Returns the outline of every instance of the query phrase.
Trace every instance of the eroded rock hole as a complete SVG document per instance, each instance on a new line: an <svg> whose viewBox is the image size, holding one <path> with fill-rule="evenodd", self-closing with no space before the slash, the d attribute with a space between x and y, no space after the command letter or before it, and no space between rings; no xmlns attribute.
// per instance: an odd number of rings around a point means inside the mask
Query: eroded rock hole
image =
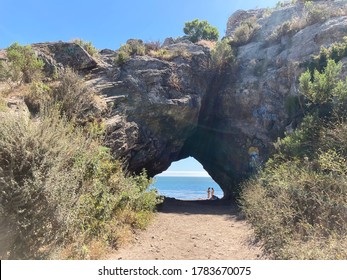
<svg viewBox="0 0 347 280"><path fill-rule="evenodd" d="M211 177L199 162L191 156L187 158L179 161L173 162L167 170L155 176L155 181L153 185L162 196L183 200L204 200L208 199L208 195L207 191L209 187L210 190L214 189L214 199L221 199L224 195L223 191L220 187ZM210 200L212 196L212 191L210 193Z"/></svg>

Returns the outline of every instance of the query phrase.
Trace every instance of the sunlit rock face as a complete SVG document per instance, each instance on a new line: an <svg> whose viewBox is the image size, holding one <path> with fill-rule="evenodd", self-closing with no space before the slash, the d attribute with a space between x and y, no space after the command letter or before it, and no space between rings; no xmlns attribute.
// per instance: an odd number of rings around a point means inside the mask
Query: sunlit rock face
<svg viewBox="0 0 347 280"><path fill-rule="evenodd" d="M173 56L157 58L147 55L133 57L120 66L114 60L116 52L111 50L102 50L97 58L90 57L81 47L72 43L57 43L35 44L34 48L38 54L46 63L46 69L60 69L68 66L76 68L86 78L86 83L102 96L108 107L103 116L107 125L106 145L110 147L114 156L120 159L129 172L139 173L144 167L151 177L167 169L172 162L190 156L195 157L222 188L226 198L231 197L239 182L250 174L271 155L273 143L291 123L284 108L287 97L298 95L298 77L305 69L301 63L310 59L311 55L317 54L322 46L327 47L347 35L347 17L339 15L313 23L307 23L292 31L270 40L271 35L286 21L304 17L306 12L304 5L299 3L281 8L270 13L266 10L238 11L228 20L226 36L232 37L242 21L252 18L257 24L256 30L250 40L236 48L236 62L217 71L210 68L210 48L183 40L166 40L165 47ZM330 3L336 11L346 9L343 2Z"/></svg>

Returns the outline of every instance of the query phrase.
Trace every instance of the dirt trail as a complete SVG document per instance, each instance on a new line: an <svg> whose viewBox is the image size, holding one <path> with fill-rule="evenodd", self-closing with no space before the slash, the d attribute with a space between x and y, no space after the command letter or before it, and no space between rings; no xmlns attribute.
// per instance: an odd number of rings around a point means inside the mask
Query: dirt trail
<svg viewBox="0 0 347 280"><path fill-rule="evenodd" d="M166 199L162 207L147 230L139 233L134 242L116 252L109 257L109 259L142 260L173 260L177 259L182 260L196 259L200 260L207 259L221 259L225 260L232 259L258 259L262 256L260 247L253 244L251 237L252 232L248 224L243 220L239 218L237 206L229 201L203 201L181 201L173 199Z"/></svg>

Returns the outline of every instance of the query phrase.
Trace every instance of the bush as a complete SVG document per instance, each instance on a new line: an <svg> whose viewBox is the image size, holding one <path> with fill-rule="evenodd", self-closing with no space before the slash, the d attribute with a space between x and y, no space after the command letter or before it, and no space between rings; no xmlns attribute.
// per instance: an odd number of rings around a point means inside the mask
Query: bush
<svg viewBox="0 0 347 280"><path fill-rule="evenodd" d="M98 55L98 50L93 46L92 42L83 41L82 39L74 39L72 42L77 44L81 46L88 54L94 57L97 57Z"/></svg>
<svg viewBox="0 0 347 280"><path fill-rule="evenodd" d="M160 41L149 41L151 42L147 42L143 45L145 46L146 53L149 53L151 51L158 51L160 49L161 45Z"/></svg>
<svg viewBox="0 0 347 280"><path fill-rule="evenodd" d="M317 56L313 56L311 60L303 63L303 66L305 66L309 69L311 74L311 78L313 78L314 71L317 70L318 72L322 72L327 66L328 60L332 59L333 60L337 63L345 57L347 57L347 35L343 40L342 42L338 42L333 44L328 48L326 48L322 47L319 54Z"/></svg>
<svg viewBox="0 0 347 280"><path fill-rule="evenodd" d="M91 111L93 107L95 93L85 85L82 78L75 72L68 68L62 72L59 79L59 85L54 89L52 93L54 101L58 104L63 114L65 114L69 120L77 118L78 119L82 119L86 117L89 111Z"/></svg>
<svg viewBox="0 0 347 280"><path fill-rule="evenodd" d="M117 54L115 60L116 64L121 65L125 63L130 57L138 55L141 56L146 54L146 48L142 40L130 39L132 40L128 40L126 44L121 46L121 47L117 52Z"/></svg>
<svg viewBox="0 0 347 280"><path fill-rule="evenodd" d="M186 22L183 30L186 35L187 35L189 40L194 43L199 42L197 41L204 40L217 41L219 37L219 33L217 28L210 25L206 20L200 21L196 19L190 22Z"/></svg>
<svg viewBox="0 0 347 280"><path fill-rule="evenodd" d="M332 102L333 94L338 83L338 79L341 72L342 66L341 62L336 64L333 60L329 60L325 69L323 73L321 73L317 70L314 71L313 77L313 81L311 81L311 74L308 70L300 76L299 80L302 94L311 102L315 104L322 104Z"/></svg>
<svg viewBox="0 0 347 280"><path fill-rule="evenodd" d="M331 9L324 4L313 4L312 1L306 1L305 5L306 11L306 15L305 17L307 24L311 25L319 22L323 22L330 18L332 16Z"/></svg>
<svg viewBox="0 0 347 280"><path fill-rule="evenodd" d="M347 252L344 247L347 240L347 169L346 165L347 155L347 123L345 122L346 110L347 81L340 80L341 76L341 64L331 60L327 60L327 65L320 73L316 68L312 77L309 70L300 76L300 91L308 102L304 119L298 128L291 134L278 141L276 145L278 151L259 174L244 184L241 199L243 211L254 227L256 235L264 242L264 248L266 252L279 259L347 259Z"/></svg>
<svg viewBox="0 0 347 280"><path fill-rule="evenodd" d="M283 163L269 162L267 168L259 174L258 178L250 180L245 184L241 197L244 213L254 227L256 235L264 241L265 252L278 259L291 259L300 257L302 259L346 259L347 251L340 244L346 244L347 198L346 167L344 158L334 151L329 151L320 155L317 163L313 165L308 162L292 161L287 161ZM331 247L325 245L326 240L330 243ZM306 251L301 249L306 247Z"/></svg>
<svg viewBox="0 0 347 280"><path fill-rule="evenodd" d="M106 247L117 247L122 227L132 229L145 227L158 201L155 191L146 191L150 183L145 172L138 176L125 177L118 162L113 160L107 148L101 146L98 140L89 137L69 122L64 117L60 117L60 112L51 108L36 121L13 114L6 114L0 121L0 190L2 194L0 201L0 213L9 219L15 241L10 247L10 258L49 258L61 247L63 253L55 253L66 258L92 258L98 250L95 246Z"/></svg>
<svg viewBox="0 0 347 280"><path fill-rule="evenodd" d="M186 59L190 59L191 58L191 54L186 49L182 48L169 49L167 48L162 48L155 51L149 51L149 56L168 61L172 61L173 59L177 57L181 57Z"/></svg>
<svg viewBox="0 0 347 280"><path fill-rule="evenodd" d="M290 36L294 35L297 32L302 28L303 28L305 24L304 24L303 20L295 16L289 21L284 22L284 23L276 28L273 32L266 40L268 43L275 42L279 42L282 37L287 35Z"/></svg>
<svg viewBox="0 0 347 280"><path fill-rule="evenodd" d="M30 87L30 89L28 93L24 96L24 100L30 112L35 113L37 113L41 110L39 109L43 107L52 100L52 89L46 84L42 82L33 82Z"/></svg>
<svg viewBox="0 0 347 280"><path fill-rule="evenodd" d="M17 43L13 43L10 47L7 48L7 55L8 61L6 66L3 62L0 65L0 79L14 83L31 83L32 81L40 79L42 73L42 69L44 65L43 61L38 59L30 46L21 46Z"/></svg>
<svg viewBox="0 0 347 280"><path fill-rule="evenodd" d="M247 44L253 37L255 33L260 27L260 26L257 22L257 18L255 17L251 17L240 24L235 30L231 41L231 45L236 47Z"/></svg>
<svg viewBox="0 0 347 280"><path fill-rule="evenodd" d="M217 43L215 47L211 52L211 67L214 68L222 68L227 64L232 63L235 59L234 53L232 48L230 44L230 40L228 39L223 39L222 41L218 42Z"/></svg>
<svg viewBox="0 0 347 280"><path fill-rule="evenodd" d="M326 66L321 73L315 69L312 76L309 70L308 70L300 76L300 88L302 93L309 102L309 109L315 109L320 115L325 117L344 118L347 113L346 107L347 103L347 80L340 80L341 76L342 64L329 59Z"/></svg>
<svg viewBox="0 0 347 280"><path fill-rule="evenodd" d="M303 114L304 106L302 105L303 101L301 99L302 96L288 96L285 101L285 109L288 115L289 119L293 119L297 117L299 115Z"/></svg>
<svg viewBox="0 0 347 280"><path fill-rule="evenodd" d="M73 162L73 157L81 152L89 153L90 148L85 143L80 132L71 132L73 128L55 114L43 118L41 122L34 122L13 114L6 114L0 121L0 186L2 195L0 209L11 221L15 229L16 241L11 250L11 258L33 258L42 257L46 252L44 247L60 241L71 228L72 216L70 211L76 200L76 195L83 178L83 173Z"/></svg>

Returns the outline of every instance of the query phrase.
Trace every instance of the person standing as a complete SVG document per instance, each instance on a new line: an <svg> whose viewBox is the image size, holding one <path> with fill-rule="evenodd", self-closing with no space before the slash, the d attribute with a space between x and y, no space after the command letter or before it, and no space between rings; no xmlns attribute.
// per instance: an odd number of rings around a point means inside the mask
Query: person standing
<svg viewBox="0 0 347 280"><path fill-rule="evenodd" d="M211 199L214 199L214 188L212 186L211 195Z"/></svg>
<svg viewBox="0 0 347 280"><path fill-rule="evenodd" d="M210 186L207 191L207 198L209 201L211 192L210 190Z"/></svg>

